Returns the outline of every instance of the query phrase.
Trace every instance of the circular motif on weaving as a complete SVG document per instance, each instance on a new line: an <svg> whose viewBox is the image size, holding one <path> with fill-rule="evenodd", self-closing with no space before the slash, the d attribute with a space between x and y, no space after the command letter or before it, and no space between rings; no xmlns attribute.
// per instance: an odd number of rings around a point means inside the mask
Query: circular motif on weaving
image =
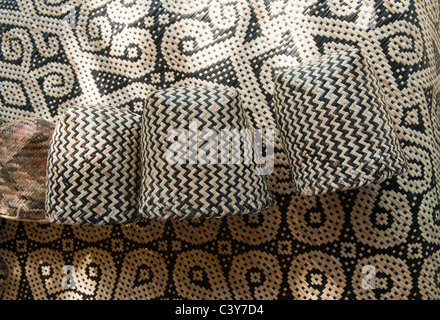
<svg viewBox="0 0 440 320"><path fill-rule="evenodd" d="M355 268L352 280L352 285L357 299L369 299L392 300L407 299L412 287L412 277L407 265L403 260L395 257L383 254L377 255L359 260ZM371 284L370 277L374 274L375 280L375 289L369 289L368 285ZM367 267L374 272L367 271ZM363 288L363 284L367 289Z"/></svg>
<svg viewBox="0 0 440 320"><path fill-rule="evenodd" d="M275 239L278 232L281 221L281 216L279 210L277 210L275 206L268 209L263 212L240 216L231 216L226 218L227 223L230 235L236 240L251 245L258 245Z"/></svg>
<svg viewBox="0 0 440 320"><path fill-rule="evenodd" d="M388 52L392 60L403 65L413 65L419 63L423 58L423 46L422 35L419 28L415 25L408 22L400 21L386 32L391 35L388 44L387 43Z"/></svg>
<svg viewBox="0 0 440 320"><path fill-rule="evenodd" d="M111 44L112 36L112 26L108 17L104 16L95 16L91 13L95 10L88 4L81 7L81 14L82 18L78 20L76 28L77 40L81 45L82 49L87 51L96 52L106 48ZM106 58L106 60L111 63L113 59ZM94 58L99 59L99 55L95 55Z"/></svg>
<svg viewBox="0 0 440 320"><path fill-rule="evenodd" d="M311 252L294 257L288 276L288 282L294 299L305 300L313 299L336 300L341 298L346 286L346 277L344 273L344 269L341 263L336 257L317 251L311 251Z"/></svg>
<svg viewBox="0 0 440 320"><path fill-rule="evenodd" d="M27 30L19 28L12 28L9 30L4 31L1 37L1 51L5 60L9 62L18 62L24 60L27 62L30 57L32 50L28 50L32 48L32 43Z"/></svg>
<svg viewBox="0 0 440 320"><path fill-rule="evenodd" d="M244 299L248 300L253 299L261 300L276 299L281 289L282 277L282 272L277 258L273 255L260 251L252 250L234 258L229 274L229 280L235 299Z"/></svg>
<svg viewBox="0 0 440 320"><path fill-rule="evenodd" d="M412 221L411 209L406 196L394 190L389 190L381 189L381 186L377 184L372 184L359 189L351 213L351 222L357 238L360 242L374 248L387 248L405 242L409 232Z"/></svg>
<svg viewBox="0 0 440 320"><path fill-rule="evenodd" d="M164 259L159 253L143 248L129 252L125 257L120 274L120 277L115 292L115 299L153 299L162 295L165 291L168 279L168 272L166 263Z"/></svg>
<svg viewBox="0 0 440 320"><path fill-rule="evenodd" d="M288 217L288 224L293 237L298 240L313 245L318 245L335 241L339 238L344 222L345 217L340 198L338 193L331 193L312 197L308 196L292 196L289 208L289 212L293 212Z"/></svg>
<svg viewBox="0 0 440 320"><path fill-rule="evenodd" d="M109 253L103 250L89 247L76 253L72 261L65 261L60 252L50 249L40 249L30 253L28 257L25 269L27 278L31 288L34 299L39 300L60 299L66 295L68 290L79 299L85 299L91 297L98 300L106 300L110 299L117 275L115 265L113 259ZM62 285L64 278L68 275L72 275L76 288L64 289ZM67 265L74 267L74 273L63 273L63 268Z"/></svg>
<svg viewBox="0 0 440 320"><path fill-rule="evenodd" d="M191 251L182 253L178 256L174 265L173 274L173 278L178 294L185 299L206 299L210 300L215 299L232 299L229 292L226 279L220 263L216 256L205 252L201 250L193 250Z"/></svg>
<svg viewBox="0 0 440 320"><path fill-rule="evenodd" d="M61 98L69 94L73 90L75 82L75 78L74 73L72 69L69 65L58 63L50 63L38 69L38 74L40 75L39 80L42 81L42 88L45 94L53 98Z"/></svg>
<svg viewBox="0 0 440 320"><path fill-rule="evenodd" d="M185 72L196 72L201 70L221 61L228 55L232 54L230 49L232 45L232 40L216 41L215 36L207 22L188 19L183 19L168 27L164 35L161 47L164 56L171 68L178 71ZM198 48L204 48L199 51ZM218 52L222 52L221 56Z"/></svg>
<svg viewBox="0 0 440 320"><path fill-rule="evenodd" d="M113 258L109 252L96 248L87 247L75 254L72 265L76 270L77 277L76 282L76 290L87 296L92 296L97 300L110 300L116 280L117 274L117 270Z"/></svg>
<svg viewBox="0 0 440 320"><path fill-rule="evenodd" d="M62 269L66 264L60 252L50 249L42 248L29 253L26 260L25 272L32 294L33 299L38 300L56 299L64 291L62 285L62 280L65 275L62 273Z"/></svg>

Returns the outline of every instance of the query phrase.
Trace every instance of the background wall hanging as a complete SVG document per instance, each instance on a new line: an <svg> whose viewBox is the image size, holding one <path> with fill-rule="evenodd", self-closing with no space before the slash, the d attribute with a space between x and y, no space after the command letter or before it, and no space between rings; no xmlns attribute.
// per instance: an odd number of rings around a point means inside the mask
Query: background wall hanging
<svg viewBox="0 0 440 320"><path fill-rule="evenodd" d="M26 116L38 116L53 122L69 107L100 104L140 113L143 100L153 91L164 88L193 85L232 88L239 91L251 127L263 129L275 127L273 96L274 71L290 68L336 50L359 49L370 60L385 95L398 139L408 159L408 171L383 182L348 191L309 197L294 194L287 159L278 133L275 140L275 169L267 179L276 204L267 211L257 214L199 221L149 221L130 226L87 227L28 223L0 219L0 257L8 266L9 274L2 299L66 299L175 298L314 299L402 299L440 298L438 270L440 266L439 185L440 170L439 95L440 71L439 2L435 0L397 0L223 1L136 1L128 8L120 1L95 1L73 0L48 3L36 1L1 1L0 6L0 119L10 121ZM62 267L74 264L80 287L66 290L61 287ZM376 290L363 289L364 266L372 266L376 272Z"/></svg>

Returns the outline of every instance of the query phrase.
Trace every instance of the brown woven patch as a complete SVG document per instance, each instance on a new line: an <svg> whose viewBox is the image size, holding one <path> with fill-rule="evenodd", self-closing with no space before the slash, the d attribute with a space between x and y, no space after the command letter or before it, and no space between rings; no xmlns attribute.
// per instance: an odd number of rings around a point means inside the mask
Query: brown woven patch
<svg viewBox="0 0 440 320"><path fill-rule="evenodd" d="M0 217L18 220L44 220L45 183L46 163L48 148L54 127L53 124L43 119L35 118L27 118L3 124L0 128Z"/></svg>

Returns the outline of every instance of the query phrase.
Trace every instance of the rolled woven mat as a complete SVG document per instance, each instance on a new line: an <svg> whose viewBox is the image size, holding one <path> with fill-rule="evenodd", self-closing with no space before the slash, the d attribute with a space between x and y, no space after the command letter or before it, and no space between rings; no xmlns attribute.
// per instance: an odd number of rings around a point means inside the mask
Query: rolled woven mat
<svg viewBox="0 0 440 320"><path fill-rule="evenodd" d="M121 110L115 107L94 106L90 107L76 107L68 109L57 122L52 142L49 149L48 162L46 204L46 217L52 222L61 224L82 225L108 225L122 223L130 223L138 220L138 185L140 176L139 153L140 127L141 116L133 112Z"/></svg>
<svg viewBox="0 0 440 320"><path fill-rule="evenodd" d="M150 95L143 113L141 146L142 168L142 176L140 206L142 217L150 219L183 219L219 217L227 215L246 214L264 210L272 204L272 198L264 176L256 174L256 166L252 159L248 161L253 152L252 135L241 129L249 129L238 91L231 89L212 89L195 87L171 88L155 92ZM226 142L226 136L233 132L235 139L240 131L243 135L237 140L231 140L220 147L219 138Z"/></svg>
<svg viewBox="0 0 440 320"><path fill-rule="evenodd" d="M359 50L344 50L331 54L325 55L314 61L300 65L294 68L276 73L274 98L277 122L281 132L284 147L287 154L296 193L306 195L314 195L357 188L372 183L379 183L404 171L406 167L406 161L399 145L380 85L369 62L364 58Z"/></svg>
<svg viewBox="0 0 440 320"><path fill-rule="evenodd" d="M32 117L5 123L0 126L0 217L14 220L47 222L44 215L46 160L50 141L54 128L53 124L43 119Z"/></svg>

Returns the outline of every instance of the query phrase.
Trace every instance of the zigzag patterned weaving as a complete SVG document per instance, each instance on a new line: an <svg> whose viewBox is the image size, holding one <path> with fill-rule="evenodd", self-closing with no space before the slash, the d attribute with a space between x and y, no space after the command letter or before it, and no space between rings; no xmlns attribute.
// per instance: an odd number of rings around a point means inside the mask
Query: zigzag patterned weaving
<svg viewBox="0 0 440 320"><path fill-rule="evenodd" d="M287 71L278 72L275 79L275 107L278 123L288 158L294 184L298 194L311 195L353 189L374 182L379 183L406 170L406 164L389 115L383 93L368 61L361 55L359 50L349 50L326 55L316 60Z"/></svg>
<svg viewBox="0 0 440 320"><path fill-rule="evenodd" d="M129 223L137 220L138 194L138 186L140 175L139 150L140 132L140 118L138 114L112 107L95 107L70 108L58 120L49 150L47 172L46 215L49 221L62 224L85 225L108 225L118 223Z"/></svg>
<svg viewBox="0 0 440 320"><path fill-rule="evenodd" d="M217 217L238 214L246 214L264 210L271 205L272 199L264 176L257 174L255 163L245 163L245 159L252 159L253 150L252 135L248 132L240 136L238 130L248 128L245 111L242 107L239 93L232 89L220 89L196 87L166 89L152 93L148 100L143 114L142 131L142 161L141 212L143 217L151 219L183 219ZM167 158L167 151L171 149L173 142L166 138L171 130L179 130L188 136L179 149L186 148L188 155L182 158L186 163L176 161L172 165ZM228 148L215 147L219 152L210 155L208 150L200 154L203 142L210 144L217 143L217 139L226 128L236 135L231 140ZM216 136L207 136L202 140L198 140L205 129L213 130ZM230 150L234 150L226 163L219 163L222 157L228 156ZM234 140L239 141L239 145L232 145ZM192 130L191 123L196 126Z"/></svg>

